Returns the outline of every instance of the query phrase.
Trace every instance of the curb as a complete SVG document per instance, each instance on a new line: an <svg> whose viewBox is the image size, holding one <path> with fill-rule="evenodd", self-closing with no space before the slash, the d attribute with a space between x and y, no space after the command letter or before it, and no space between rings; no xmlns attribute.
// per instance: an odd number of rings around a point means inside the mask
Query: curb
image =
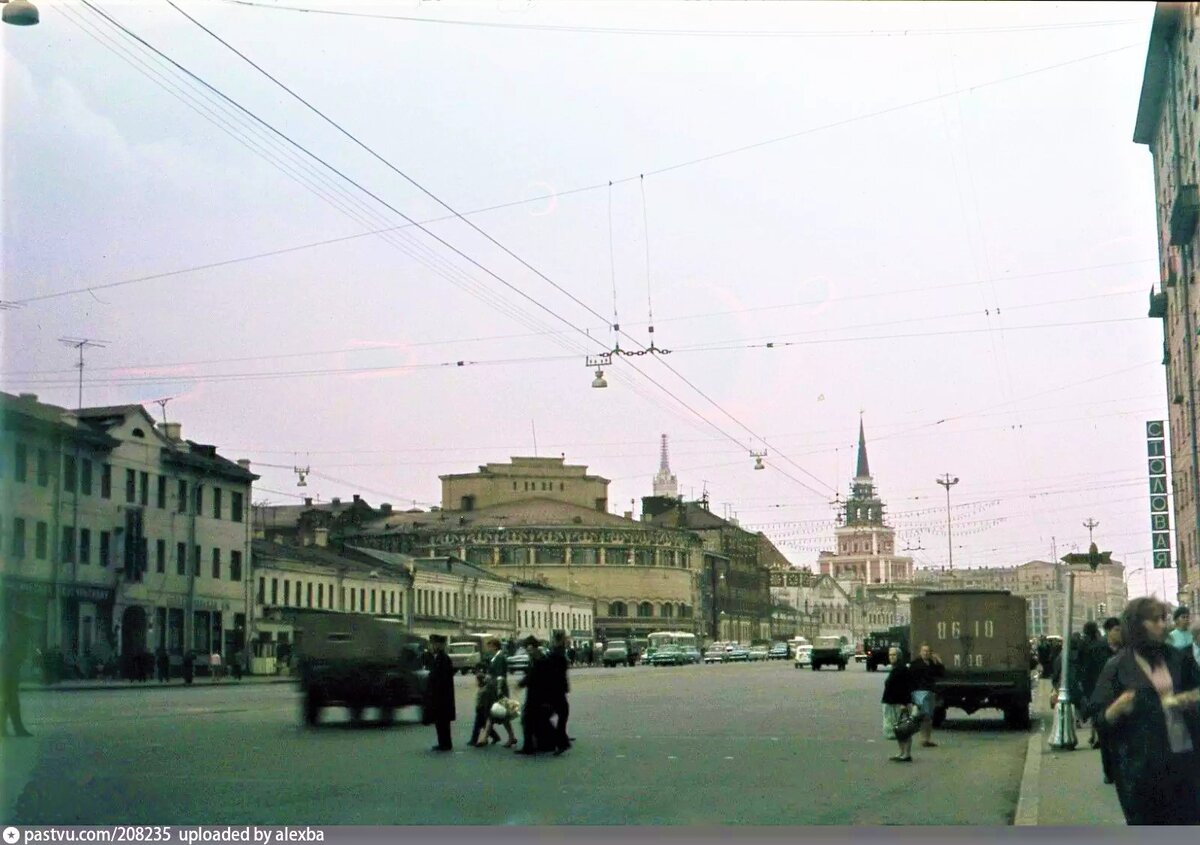
<svg viewBox="0 0 1200 845"><path fill-rule="evenodd" d="M177 680L170 683L148 682L115 682L107 684L94 684L90 685L66 683L49 685L37 684L21 684L20 692L102 692L164 690L189 687L181 681ZM290 676L258 680L244 680L240 681L226 680L219 683L198 680L190 686L197 689L248 686L256 686L287 683L297 683L299 679Z"/></svg>
<svg viewBox="0 0 1200 845"><path fill-rule="evenodd" d="M1038 822L1040 795L1040 773L1042 757L1041 745L1043 740L1042 726L1039 720L1038 728L1028 739L1025 763L1022 776L1013 826L1036 826Z"/></svg>

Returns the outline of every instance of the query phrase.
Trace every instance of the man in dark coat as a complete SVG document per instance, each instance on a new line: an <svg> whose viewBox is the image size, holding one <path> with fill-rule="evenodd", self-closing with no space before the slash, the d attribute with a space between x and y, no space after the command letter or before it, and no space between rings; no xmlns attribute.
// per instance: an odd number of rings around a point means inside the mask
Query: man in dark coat
<svg viewBox="0 0 1200 845"><path fill-rule="evenodd" d="M556 757L570 748L566 727L569 716L569 705L567 696L569 692L568 669L570 661L566 652L566 638L564 632L557 630L554 634L553 645L546 659L545 668L545 687L547 704L551 714L555 717L553 736Z"/></svg>
<svg viewBox="0 0 1200 845"><path fill-rule="evenodd" d="M170 663L169 655L165 647L160 645L157 650L155 658L156 662L157 678L159 682L164 683L169 681Z"/></svg>
<svg viewBox="0 0 1200 845"><path fill-rule="evenodd" d="M6 614L8 618L5 625L4 640L0 654L0 693L2 697L0 715L0 735L8 736L8 723L11 719L14 735L18 737L32 736L22 723L19 694L20 668L25 659L27 643L18 616L10 611Z"/></svg>
<svg viewBox="0 0 1200 845"><path fill-rule="evenodd" d="M432 663L427 680L423 718L423 724L436 726L437 744L430 749L437 752L448 752L452 750L450 723L456 719L453 681L455 673L452 662L446 652L446 640L444 636L434 634L429 638L432 655Z"/></svg>
<svg viewBox="0 0 1200 845"><path fill-rule="evenodd" d="M909 664L909 676L913 702L921 719L920 733L923 747L935 747L938 745L932 741L932 720L936 708L935 681L946 672L938 654L933 653L927 643L921 643L917 657Z"/></svg>
<svg viewBox="0 0 1200 845"><path fill-rule="evenodd" d="M532 755L539 751L551 750L546 684L547 678L545 655L540 651L540 644L536 637L530 636L525 641L525 647L530 660L522 679L517 684L526 689L526 695L521 717L523 738L522 746L515 752L524 755Z"/></svg>
<svg viewBox="0 0 1200 845"><path fill-rule="evenodd" d="M1105 735L1103 721L1092 709L1092 704L1090 699L1087 704L1092 715L1092 722L1100 751L1104 784L1114 784L1114 768L1112 757L1111 745ZM1103 623L1104 635L1104 642L1109 660L1121 650L1123 644L1119 619L1115 617L1110 617ZM1093 685L1092 697L1095 693L1095 685ZM1101 666L1101 675L1104 670Z"/></svg>

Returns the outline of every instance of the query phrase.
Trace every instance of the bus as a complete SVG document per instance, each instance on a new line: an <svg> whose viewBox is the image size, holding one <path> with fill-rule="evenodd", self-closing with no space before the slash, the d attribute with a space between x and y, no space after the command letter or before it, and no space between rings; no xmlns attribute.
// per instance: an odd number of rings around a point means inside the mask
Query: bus
<svg viewBox="0 0 1200 845"><path fill-rule="evenodd" d="M697 649L697 637L692 633L676 631L651 632L647 637L648 643L646 657L650 656L659 648L666 645L676 645L683 649Z"/></svg>

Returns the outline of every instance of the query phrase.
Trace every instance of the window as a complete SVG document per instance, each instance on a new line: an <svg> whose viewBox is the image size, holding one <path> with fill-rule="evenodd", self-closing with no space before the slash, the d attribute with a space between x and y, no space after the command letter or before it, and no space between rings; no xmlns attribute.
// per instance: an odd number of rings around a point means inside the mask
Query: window
<svg viewBox="0 0 1200 845"><path fill-rule="evenodd" d="M178 502L177 509L179 513L186 513L187 493L187 481L179 478L177 486L177 498Z"/></svg>
<svg viewBox="0 0 1200 845"><path fill-rule="evenodd" d="M27 480L28 466L28 457L27 448L24 443L16 442L14 448L14 472L15 480L22 483Z"/></svg>
<svg viewBox="0 0 1200 845"><path fill-rule="evenodd" d="M100 496L105 499L110 499L112 495L112 467L108 464L103 464L101 470Z"/></svg>
<svg viewBox="0 0 1200 845"><path fill-rule="evenodd" d="M243 522L243 506L244 498L242 492L231 492L231 510L230 517L233 522Z"/></svg>
<svg viewBox="0 0 1200 845"><path fill-rule="evenodd" d="M324 584L317 584L317 607L324 607Z"/></svg>
<svg viewBox="0 0 1200 845"><path fill-rule="evenodd" d="M356 602L357 595L355 590L352 587L349 591L350 601L350 609L352 612L357 609Z"/></svg>
<svg viewBox="0 0 1200 845"><path fill-rule="evenodd" d="M277 606L278 602L278 579L272 577L271 582L271 606Z"/></svg>
<svg viewBox="0 0 1200 845"><path fill-rule="evenodd" d="M230 560L230 580L237 582L242 581L242 551L232 550Z"/></svg>
<svg viewBox="0 0 1200 845"><path fill-rule="evenodd" d="M49 480L49 457L48 452L44 449L37 449L37 481L38 485L44 487L48 486Z"/></svg>
<svg viewBox="0 0 1200 845"><path fill-rule="evenodd" d="M561 546L538 547L536 551L538 564L561 564L565 563L565 548Z"/></svg>
<svg viewBox="0 0 1200 845"><path fill-rule="evenodd" d="M291 582L286 579L284 579L283 585L284 589L283 594L283 604L286 606L290 604L290 592Z"/></svg>
<svg viewBox="0 0 1200 845"><path fill-rule="evenodd" d="M164 574L166 567L166 541L159 538L156 542L156 566L155 571L159 574Z"/></svg>
<svg viewBox="0 0 1200 845"><path fill-rule="evenodd" d="M142 506L148 506L149 480L149 474L146 472L140 472L139 475L140 486L139 493L139 501Z"/></svg>
<svg viewBox="0 0 1200 845"><path fill-rule="evenodd" d="M310 608L313 607L313 586L311 582L306 585L306 606Z"/></svg>
<svg viewBox="0 0 1200 845"><path fill-rule="evenodd" d="M365 588L359 588L359 610L364 613L366 609L366 592Z"/></svg>
<svg viewBox="0 0 1200 845"><path fill-rule="evenodd" d="M62 530L62 547L61 556L63 561L69 563L74 562L75 558L75 527L64 526Z"/></svg>
<svg viewBox="0 0 1200 845"><path fill-rule="evenodd" d="M213 519L221 519L222 507L222 489L214 487L213 490Z"/></svg>
<svg viewBox="0 0 1200 845"><path fill-rule="evenodd" d="M609 606L609 616L614 617L625 617L627 614L627 608L625 602L612 602Z"/></svg>
<svg viewBox="0 0 1200 845"><path fill-rule="evenodd" d="M201 576L201 548L198 544L193 547L192 570L193 574L196 578Z"/></svg>
<svg viewBox="0 0 1200 845"><path fill-rule="evenodd" d="M638 617L645 618L653 616L653 605L649 602L641 602L638 606Z"/></svg>
<svg viewBox="0 0 1200 845"><path fill-rule="evenodd" d="M179 541L176 545L176 574L180 576L186 575L186 544Z"/></svg>
<svg viewBox="0 0 1200 845"><path fill-rule="evenodd" d="M167 506L167 476L159 475L157 481L157 499L156 504L159 509L165 509Z"/></svg>
<svg viewBox="0 0 1200 845"><path fill-rule="evenodd" d="M125 496L126 503L134 503L136 499L136 472L132 469L126 469Z"/></svg>
<svg viewBox="0 0 1200 845"><path fill-rule="evenodd" d="M107 531L101 531L99 537L99 565L102 567L108 567L110 562L111 550L111 533Z"/></svg>
<svg viewBox="0 0 1200 845"><path fill-rule="evenodd" d="M201 515L202 511L203 485L197 483L193 485L193 500L192 513L198 516Z"/></svg>
<svg viewBox="0 0 1200 845"><path fill-rule="evenodd" d="M212 558L211 562L212 568L212 575L213 579L220 579L221 575L221 552L219 548L212 548Z"/></svg>
<svg viewBox="0 0 1200 845"><path fill-rule="evenodd" d="M80 481L81 493L84 495L92 495L92 464L90 460L86 459L81 459L80 464Z"/></svg>
<svg viewBox="0 0 1200 845"><path fill-rule="evenodd" d="M370 613L376 613L376 592L373 588L370 592Z"/></svg>
<svg viewBox="0 0 1200 845"><path fill-rule="evenodd" d="M72 455L64 455L63 476L63 486L65 491L73 493L76 491L77 479L77 465L76 458Z"/></svg>
<svg viewBox="0 0 1200 845"><path fill-rule="evenodd" d="M44 522L40 521L36 523L35 534L35 557L40 560L45 560L47 556L48 538L48 524Z"/></svg>
<svg viewBox="0 0 1200 845"><path fill-rule="evenodd" d="M90 565L91 559L91 533L89 529L80 529L79 534L79 563L83 565Z"/></svg>
<svg viewBox="0 0 1200 845"><path fill-rule="evenodd" d="M26 524L24 519L20 518L14 518L11 551L13 557L19 559L24 558L25 554L25 536Z"/></svg>

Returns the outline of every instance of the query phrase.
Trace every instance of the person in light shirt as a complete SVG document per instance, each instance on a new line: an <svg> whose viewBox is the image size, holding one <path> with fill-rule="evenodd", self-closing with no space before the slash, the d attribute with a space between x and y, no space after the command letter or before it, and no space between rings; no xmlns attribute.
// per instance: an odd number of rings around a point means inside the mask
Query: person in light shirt
<svg viewBox="0 0 1200 845"><path fill-rule="evenodd" d="M1173 613L1174 629L1168 634L1167 643L1179 649L1187 649L1191 647L1193 639L1190 629L1190 610L1184 606L1179 606Z"/></svg>

